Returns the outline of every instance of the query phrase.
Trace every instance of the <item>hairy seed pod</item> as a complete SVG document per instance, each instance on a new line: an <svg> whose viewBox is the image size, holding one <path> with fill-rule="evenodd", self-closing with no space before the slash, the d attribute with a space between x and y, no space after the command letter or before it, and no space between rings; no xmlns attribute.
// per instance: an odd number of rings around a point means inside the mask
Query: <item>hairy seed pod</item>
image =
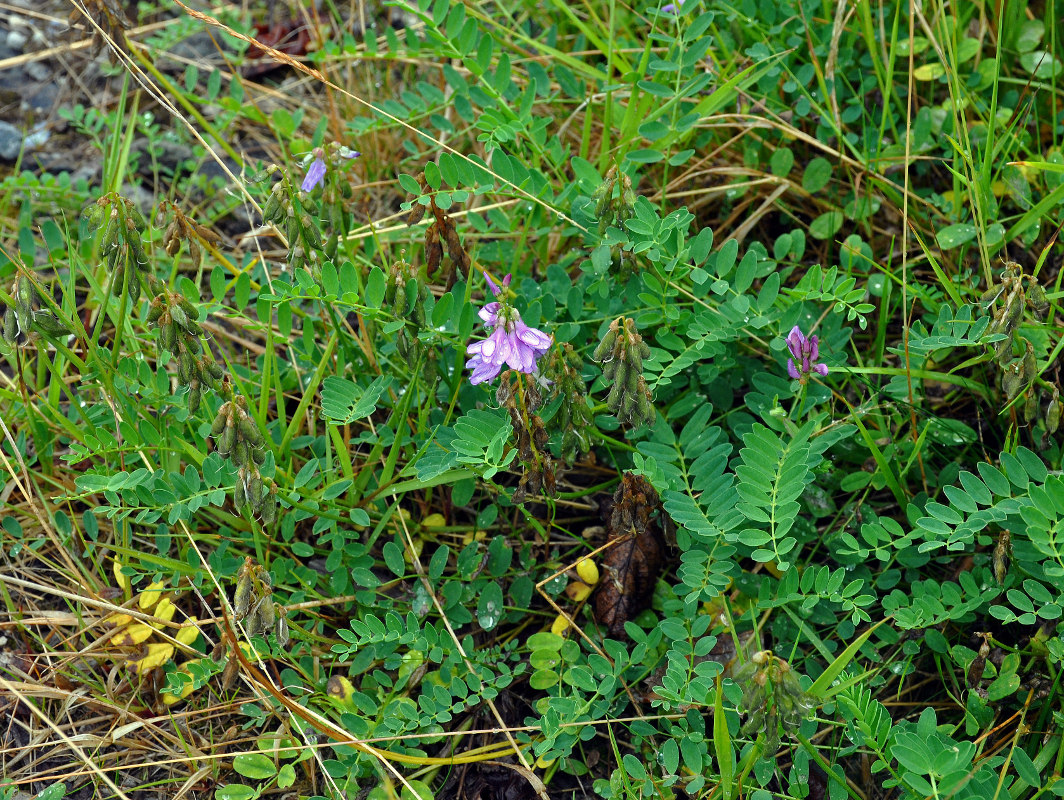
<svg viewBox="0 0 1064 800"><path fill-rule="evenodd" d="M1028 284L1026 295L1027 302L1036 313L1040 316L1044 315L1049 308L1049 302L1044 291L1035 278L1031 278Z"/></svg>
<svg viewBox="0 0 1064 800"><path fill-rule="evenodd" d="M266 457L266 452L260 448L254 448L251 453L253 462L257 466L261 466L265 463Z"/></svg>
<svg viewBox="0 0 1064 800"><path fill-rule="evenodd" d="M643 359L648 359L652 356L651 348L640 336L637 344L639 356Z"/></svg>
<svg viewBox="0 0 1064 800"><path fill-rule="evenodd" d="M250 459L250 451L247 442L238 436L234 442L231 454L232 461L239 467L244 467L248 466Z"/></svg>
<svg viewBox="0 0 1064 800"><path fill-rule="evenodd" d="M139 276L136 270L128 270L128 278L129 282L128 291L131 304L135 305L139 301L142 292L142 288Z"/></svg>
<svg viewBox="0 0 1064 800"><path fill-rule="evenodd" d="M1005 392L1007 401L1013 400L1024 385L1024 377L1022 373L1022 361L1018 359L1006 366L1002 374L1001 382L1002 390Z"/></svg>
<svg viewBox="0 0 1064 800"><path fill-rule="evenodd" d="M317 226L309 215L303 214L300 220L300 226L302 230L304 239L311 248L319 250L322 246L322 241L321 234Z"/></svg>
<svg viewBox="0 0 1064 800"><path fill-rule="evenodd" d="M4 314L3 327L3 335L8 344L14 345L20 332L20 327L15 309L11 307L7 307Z"/></svg>
<svg viewBox="0 0 1064 800"><path fill-rule="evenodd" d="M261 611L266 599L259 597L253 604L250 611L244 619L243 623L250 636L254 636L258 635L261 628Z"/></svg>
<svg viewBox="0 0 1064 800"><path fill-rule="evenodd" d="M84 209L82 216L86 219L87 228L90 233L95 232L103 223L105 219L105 209L95 202Z"/></svg>
<svg viewBox="0 0 1064 800"><path fill-rule="evenodd" d="M238 515L241 510L247 503L248 499L244 480L241 472L234 484L234 505Z"/></svg>
<svg viewBox="0 0 1064 800"><path fill-rule="evenodd" d="M268 494L263 502L261 511L262 519L262 524L265 526L271 525L276 521L277 515L277 503L275 498L272 494Z"/></svg>
<svg viewBox="0 0 1064 800"><path fill-rule="evenodd" d="M116 248L112 253L113 259L109 259L108 270L112 276L111 293L113 297L121 297L124 289L126 270L124 266L124 261L118 260L118 249Z"/></svg>
<svg viewBox="0 0 1064 800"><path fill-rule="evenodd" d="M612 324L593 353L592 359L597 362L601 362L606 361L612 353L613 349L618 337L618 330Z"/></svg>
<svg viewBox="0 0 1064 800"><path fill-rule="evenodd" d="M613 384L607 397L607 406L612 413L617 414L624 398L624 384L616 380Z"/></svg>
<svg viewBox="0 0 1064 800"><path fill-rule="evenodd" d="M210 376L216 380L221 380L224 374L223 368L216 362L210 361L207 368Z"/></svg>
<svg viewBox="0 0 1064 800"><path fill-rule="evenodd" d="M1022 319L1024 304L1018 294L1015 292L1009 296L1008 303L1005 310L1003 321L1004 329L1008 332L1013 332Z"/></svg>
<svg viewBox="0 0 1064 800"><path fill-rule="evenodd" d="M237 584L234 596L234 612L238 620L246 616L249 610L253 584L251 574L242 572Z"/></svg>
<svg viewBox="0 0 1064 800"><path fill-rule="evenodd" d="M142 271L147 271L149 264L149 260L141 240L138 236L129 239L129 250L133 263L137 270Z"/></svg>
<svg viewBox="0 0 1064 800"><path fill-rule="evenodd" d="M157 322L163 314L165 309L164 305L156 299L149 305L149 309L146 320L149 325Z"/></svg>
<svg viewBox="0 0 1064 800"><path fill-rule="evenodd" d="M239 662L235 657L228 660L221 676L222 691L229 691L234 684L239 673Z"/></svg>
<svg viewBox="0 0 1064 800"><path fill-rule="evenodd" d="M36 293L30 280L26 275L20 274L15 282L15 296L16 308L24 316L30 316L35 305Z"/></svg>
<svg viewBox="0 0 1064 800"><path fill-rule="evenodd" d="M1003 367L1011 358L1013 345L1013 335L1009 334L1006 338L996 343L994 347L995 360Z"/></svg>
<svg viewBox="0 0 1064 800"><path fill-rule="evenodd" d="M1025 352L1023 358L1023 372L1026 381L1034 380L1038 372L1037 361L1033 347L1030 342L1025 340Z"/></svg>
<svg viewBox="0 0 1064 800"><path fill-rule="evenodd" d="M1025 424L1030 424L1037 415L1039 406L1038 390L1032 386L1027 393L1023 411L1023 417Z"/></svg>
<svg viewBox="0 0 1064 800"><path fill-rule="evenodd" d="M235 440L236 429L228 423L216 442L216 450L221 456L226 457L230 454Z"/></svg>
<svg viewBox="0 0 1064 800"><path fill-rule="evenodd" d="M1053 399L1050 402L1045 414L1045 423L1048 435L1053 435L1059 427L1061 418L1061 404L1057 398L1055 390Z"/></svg>
<svg viewBox="0 0 1064 800"><path fill-rule="evenodd" d="M227 404L224 404L213 421L211 429L211 436L216 437L220 436L225 428L228 418Z"/></svg>
<svg viewBox="0 0 1064 800"><path fill-rule="evenodd" d="M262 434L255 422L248 416L245 415L240 418L238 426L241 436L251 445L256 447L260 446L265 442Z"/></svg>
<svg viewBox="0 0 1064 800"><path fill-rule="evenodd" d="M107 250L115 247L117 241L119 230L119 217L117 209L112 208L107 216L107 220L101 240L101 250Z"/></svg>
<svg viewBox="0 0 1064 800"><path fill-rule="evenodd" d="M424 217L428 207L415 201L412 205L406 220L406 224L410 226L418 224Z"/></svg>
<svg viewBox="0 0 1064 800"><path fill-rule="evenodd" d="M248 502L254 512L258 513L262 507L263 501L263 482L260 474L256 470L249 480L247 490L246 489Z"/></svg>
<svg viewBox="0 0 1064 800"><path fill-rule="evenodd" d="M176 348L176 328L173 322L164 322L160 325L159 336L159 342L162 348L170 352L174 352Z"/></svg>
<svg viewBox="0 0 1064 800"><path fill-rule="evenodd" d="M280 198L277 192L271 192L263 209L263 223L271 223L278 219L280 214L281 208Z"/></svg>
<svg viewBox="0 0 1064 800"><path fill-rule="evenodd" d="M192 363L192 357L186 348L182 347L178 359L178 380L180 384L185 385L189 384L193 376L192 372L193 368Z"/></svg>
<svg viewBox="0 0 1064 800"><path fill-rule="evenodd" d="M131 217L128 226L131 231L142 233L147 229L147 222L144 216L135 206L131 206Z"/></svg>
<svg viewBox="0 0 1064 800"><path fill-rule="evenodd" d="M639 393L637 397L636 413L638 420L650 424L654 419L654 410L651 402L645 393Z"/></svg>
<svg viewBox="0 0 1064 800"><path fill-rule="evenodd" d="M279 646L283 648L288 646L290 639L289 627L283 607L277 617L275 629L275 633Z"/></svg>
<svg viewBox="0 0 1064 800"><path fill-rule="evenodd" d="M274 627L277 618L276 609L276 604L271 601L269 597L264 597L260 605L259 618L259 634L264 634Z"/></svg>
<svg viewBox="0 0 1064 800"><path fill-rule="evenodd" d="M1003 529L1000 534L998 541L995 547L993 558L993 570L996 582L1000 585L1004 583L1010 565L1011 549L1011 534L1007 529Z"/></svg>
<svg viewBox="0 0 1064 800"><path fill-rule="evenodd" d="M189 320L188 316L179 304L176 306L172 306L170 310L172 320L177 325L186 330Z"/></svg>
<svg viewBox="0 0 1064 800"><path fill-rule="evenodd" d="M194 416L197 413L201 403L202 395L202 390L200 382L195 379L191 381L189 391L189 414Z"/></svg>
<svg viewBox="0 0 1064 800"><path fill-rule="evenodd" d="M178 300L178 305L185 313L190 320L196 320L198 317L198 311L194 305L189 300L183 296L180 296Z"/></svg>

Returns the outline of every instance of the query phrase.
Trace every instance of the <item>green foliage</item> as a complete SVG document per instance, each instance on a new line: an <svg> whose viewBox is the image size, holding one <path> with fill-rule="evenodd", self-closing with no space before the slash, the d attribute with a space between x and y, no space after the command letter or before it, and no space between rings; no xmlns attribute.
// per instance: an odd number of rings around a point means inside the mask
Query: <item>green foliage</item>
<svg viewBox="0 0 1064 800"><path fill-rule="evenodd" d="M3 597L21 641L106 709L131 708L160 722L155 688L189 705L172 737L206 747L237 722L254 735L216 759L220 799L305 791L304 772L335 796L444 796L461 780L487 787L483 761L506 762L550 797L590 786L603 797L810 797L814 783L841 798L868 767L876 791L905 798L1034 797L1056 789L1064 584L1064 452L1059 442L1059 244L1053 232L1063 206L1059 5L1030 20L1018 3L992 9L935 7L912 27L908 5L856 3L849 18L823 5L696 2L641 8L497 6L418 0L352 27L330 3L315 18L310 78L284 106L243 76L264 62L238 38L225 68L190 62L176 76L145 60L142 67L195 125L195 140L146 115L123 83L116 106L62 112L105 165L100 189L62 176L11 173L0 181L4 338L2 535L13 578ZM182 660L141 676L108 621L163 585L199 632ZM515 315L552 339L522 374L469 383L470 342L490 336L516 362L523 343ZM829 370L789 378L787 334L797 325ZM151 34L159 54L201 28L188 16ZM272 138L271 165L247 162L247 130ZM32 604L67 624L62 640L41 631ZM237 179L205 176L206 141ZM151 181L157 216L134 201L130 183ZM164 170L155 162L172 139L191 154ZM138 623L165 635L157 608Z"/></svg>

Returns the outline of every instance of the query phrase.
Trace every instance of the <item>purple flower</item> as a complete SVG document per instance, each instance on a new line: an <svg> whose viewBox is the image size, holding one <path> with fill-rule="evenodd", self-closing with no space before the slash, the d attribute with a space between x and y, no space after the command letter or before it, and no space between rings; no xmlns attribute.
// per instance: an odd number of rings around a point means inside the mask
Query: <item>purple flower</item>
<svg viewBox="0 0 1064 800"><path fill-rule="evenodd" d="M483 321L494 329L487 338L469 345L466 352L471 356L467 364L472 370L469 381L474 385L494 380L505 365L524 373L535 373L538 359L546 353L553 341L550 336L525 324L516 310L497 302L490 302L480 310L479 315ZM493 291L497 287L492 283Z"/></svg>
<svg viewBox="0 0 1064 800"><path fill-rule="evenodd" d="M314 158L309 167L300 188L305 192L309 192L322 182L327 170L327 165L324 157L325 153L323 148L315 148L312 154ZM351 159L359 157L361 153L342 146L339 150L339 155L344 158Z"/></svg>
<svg viewBox="0 0 1064 800"><path fill-rule="evenodd" d="M323 158L318 157L313 160L308 169L305 177L300 187L302 191L309 192L319 184L323 179L326 173L326 164Z"/></svg>
<svg viewBox="0 0 1064 800"><path fill-rule="evenodd" d="M824 363L815 363L819 357L818 339L816 335L806 337L801 331L799 327L795 326L786 338L787 345L792 358L788 359L787 366L788 373L792 379L799 380L804 383L807 379L808 375L814 372L825 377L828 373L828 366Z"/></svg>
<svg viewBox="0 0 1064 800"><path fill-rule="evenodd" d="M504 289L508 287L511 281L512 276L511 274L507 274L502 283L501 287L493 281L490 275L486 271L483 273L490 290L494 296L498 297Z"/></svg>
<svg viewBox="0 0 1064 800"><path fill-rule="evenodd" d="M660 11L662 14L673 15L678 14L678 8L676 4L672 3L669 3L661 7Z"/></svg>

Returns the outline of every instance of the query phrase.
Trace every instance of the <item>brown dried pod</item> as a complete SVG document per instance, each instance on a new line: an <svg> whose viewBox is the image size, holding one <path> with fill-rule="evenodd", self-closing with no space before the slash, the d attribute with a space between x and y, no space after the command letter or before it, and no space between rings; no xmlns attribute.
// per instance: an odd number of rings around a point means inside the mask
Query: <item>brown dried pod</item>
<svg viewBox="0 0 1064 800"><path fill-rule="evenodd" d="M1000 534L994 551L993 560L993 570L995 579L999 585L1003 584L1006 578L1011 559L1012 550L1010 533L1007 529L1003 529Z"/></svg>
<svg viewBox="0 0 1064 800"><path fill-rule="evenodd" d="M232 658L227 661L221 677L221 683L223 691L227 691L231 689L235 682L239 671L239 662L237 658Z"/></svg>
<svg viewBox="0 0 1064 800"><path fill-rule="evenodd" d="M252 596L253 580L250 572L242 569L237 584L234 596L234 612L238 620L246 616L250 609L250 601Z"/></svg>
<svg viewBox="0 0 1064 800"><path fill-rule="evenodd" d="M440 240L438 225L435 223L426 230L425 245L426 271L430 274L434 272L439 267L442 260L443 249Z"/></svg>
<svg viewBox="0 0 1064 800"><path fill-rule="evenodd" d="M647 606L661 569L664 556L664 542L659 520L661 509L657 493L644 478L626 473L614 497L614 504L608 527L613 546L607 550L601 564L603 574L594 598L595 619L606 627L610 635L618 636L624 633L624 625Z"/></svg>

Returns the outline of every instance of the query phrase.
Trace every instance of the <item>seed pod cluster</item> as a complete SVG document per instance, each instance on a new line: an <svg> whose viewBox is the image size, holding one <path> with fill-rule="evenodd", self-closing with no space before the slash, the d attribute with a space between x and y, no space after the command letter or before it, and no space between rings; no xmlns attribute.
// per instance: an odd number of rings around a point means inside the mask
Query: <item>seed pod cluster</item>
<svg viewBox="0 0 1064 800"><path fill-rule="evenodd" d="M623 223L632 217L634 212L635 196L630 177L617 169L616 165L609 168L602 184L597 188L592 197L595 204L595 214L599 220L598 227L600 235L604 233L609 226L621 227Z"/></svg>
<svg viewBox="0 0 1064 800"><path fill-rule="evenodd" d="M282 175L282 179L272 186L263 209L263 224L271 224L283 231L288 243L288 260L292 269L306 269L316 280L320 280L323 250L323 241L319 223L302 209L298 188L293 186L287 175Z"/></svg>
<svg viewBox="0 0 1064 800"><path fill-rule="evenodd" d="M1005 393L1007 400L1010 402L1037 377L1038 369L1033 347L1029 341L1023 340L1025 352L1022 357L1014 359L1003 365L1001 380L1002 389Z"/></svg>
<svg viewBox="0 0 1064 800"><path fill-rule="evenodd" d="M189 218L172 201L164 200L160 205L155 224L161 226L170 216L170 221L163 234L163 245L166 253L171 256L177 255L182 241L186 242L189 254L195 266L200 267L202 260L201 245L212 247L222 240L219 235Z"/></svg>
<svg viewBox="0 0 1064 800"><path fill-rule="evenodd" d="M197 413L206 387L219 390L224 374L223 369L203 346L200 338L203 334L203 329L197 320L198 310L185 296L160 287L160 293L155 296L149 306L147 317L148 324L159 327L159 346L175 355L177 363L177 378L180 385L188 387L189 413Z"/></svg>
<svg viewBox="0 0 1064 800"><path fill-rule="evenodd" d="M288 646L290 635L286 609L272 599L273 590L269 572L259 565L254 564L251 558L247 557L238 574L233 606L236 619L243 622L244 628L250 636L265 636L272 632L276 636L281 647Z"/></svg>
<svg viewBox="0 0 1064 800"><path fill-rule="evenodd" d="M429 290L425 281L414 266L409 264L403 259L391 265L384 295L384 307L390 310L396 319L405 319L407 324L397 332L396 347L401 357L412 363L416 361L421 349L417 336L418 332L426 327L425 307L429 296Z"/></svg>
<svg viewBox="0 0 1064 800"><path fill-rule="evenodd" d="M234 504L238 513L246 506L252 514L260 514L264 525L273 524L277 515L276 485L271 481L264 481L258 468L266 461L265 438L255 422L247 412L247 403L244 397L239 397L234 401L228 401L222 404L212 424L211 434L215 439L215 448L220 455L231 459L237 467L238 473L234 491Z"/></svg>
<svg viewBox="0 0 1064 800"><path fill-rule="evenodd" d="M3 335L8 344L14 345L27 337L32 327L35 311L39 304L36 293L28 277L20 273L13 284L11 290L15 302L14 306L6 307L4 315L4 328Z"/></svg>
<svg viewBox="0 0 1064 800"><path fill-rule="evenodd" d="M515 503L520 503L541 492L552 497L556 490L556 466L547 449L548 435L542 418L535 413L542 405L543 400L534 376L508 369L502 375L495 399L509 412L511 423L517 442L518 457L523 467L523 472L512 498Z"/></svg>
<svg viewBox="0 0 1064 800"><path fill-rule="evenodd" d="M590 430L593 424L593 416L587 396L586 384L581 374L583 362L570 343L562 343L550 351L544 371L550 382L550 401L561 397L561 405L549 423L553 429L562 431L561 458L571 466L580 454L586 454L590 448Z"/></svg>
<svg viewBox="0 0 1064 800"><path fill-rule="evenodd" d="M616 166L612 166L607 172L605 179L592 196L592 200L595 204L594 212L598 220L598 231L600 235L605 234L609 227L623 228L625 222L634 215L635 194L629 176L618 170ZM633 253L619 244L613 244L611 248L611 271L621 279L626 280L634 272L635 262Z"/></svg>
<svg viewBox="0 0 1064 800"><path fill-rule="evenodd" d="M651 351L636 330L634 320L622 317L612 322L601 342L593 353L592 359L601 364L604 377L612 384L607 400L607 406L621 422L636 425L653 421L654 411L649 390L642 375L643 360L650 357Z"/></svg>
<svg viewBox="0 0 1064 800"><path fill-rule="evenodd" d="M415 202L407 217L407 225L419 224L428 210L432 212L433 221L425 231L425 254L426 274L442 281L448 289L453 286L458 276L468 277L471 261L471 257L461 242L454 220L442 209L436 203L434 195L430 195L428 207ZM425 194L431 192L424 174L420 172L417 177L421 193ZM436 277L435 273L441 266L445 245L449 261Z"/></svg>
<svg viewBox="0 0 1064 800"><path fill-rule="evenodd" d="M111 291L116 297L126 293L134 305L141 296L143 282L152 283L154 278L150 272L150 263L143 244L143 235L147 228L147 223L144 217L131 201L112 192L103 196L85 210L84 215L90 232L101 230L100 252L111 278Z"/></svg>
<svg viewBox="0 0 1064 800"><path fill-rule="evenodd" d="M816 708L816 700L802 689L798 677L787 662L773 655L771 651L759 651L733 673L733 680L743 686L743 698L739 708L740 712L747 717L741 729L744 734L753 735L763 731L765 736L765 756L776 754L780 744L780 726L787 733L795 733L802 721Z"/></svg>
<svg viewBox="0 0 1064 800"><path fill-rule="evenodd" d="M68 326L54 316L50 310L41 308L40 297L28 275L19 272L11 288L14 305L4 307L3 320L3 336L8 345L16 345L27 341L31 333L35 331L54 338L72 333Z"/></svg>
<svg viewBox="0 0 1064 800"><path fill-rule="evenodd" d="M1007 261L999 282L981 296L980 303L992 318L987 332L1003 334L1005 338L993 344L993 363L1000 372L1000 386L1006 402L1010 403L1026 391L1022 407L1022 416L1025 423L1043 430L1038 447L1048 447L1048 438L1059 430L1062 410L1059 387L1053 382L1048 369L1045 375L1041 374L1032 343L1020 332L1026 324L1027 328L1044 318L1050 307L1046 293L1035 276L1025 274L1019 264ZM1023 355L1016 356L1016 351L1022 345ZM1027 310L1032 312L1034 320L1027 316Z"/></svg>

